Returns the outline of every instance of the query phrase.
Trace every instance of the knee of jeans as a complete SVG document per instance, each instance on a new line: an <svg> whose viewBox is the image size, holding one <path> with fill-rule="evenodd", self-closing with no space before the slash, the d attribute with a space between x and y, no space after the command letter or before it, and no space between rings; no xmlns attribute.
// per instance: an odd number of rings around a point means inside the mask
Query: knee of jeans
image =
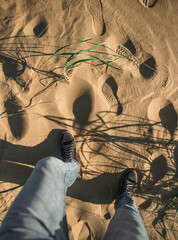
<svg viewBox="0 0 178 240"><path fill-rule="evenodd" d="M50 156L45 158L44 158L38 161L36 165L38 167L45 167L45 169L50 169L48 170L56 169L56 167L60 160L54 157Z"/></svg>

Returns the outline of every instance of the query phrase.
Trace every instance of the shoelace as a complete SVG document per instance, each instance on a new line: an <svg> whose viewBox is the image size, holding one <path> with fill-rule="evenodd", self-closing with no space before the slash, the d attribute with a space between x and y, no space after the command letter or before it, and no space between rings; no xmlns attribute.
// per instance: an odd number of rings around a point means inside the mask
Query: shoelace
<svg viewBox="0 0 178 240"><path fill-rule="evenodd" d="M73 154L72 147L73 149L73 144L69 143L71 144L67 144L63 146L64 153L66 161L67 160L69 160L73 158Z"/></svg>
<svg viewBox="0 0 178 240"><path fill-rule="evenodd" d="M125 191L129 192L127 193L133 193L131 192L135 189L136 185L136 182L132 182L131 180L128 180L124 182L124 187Z"/></svg>

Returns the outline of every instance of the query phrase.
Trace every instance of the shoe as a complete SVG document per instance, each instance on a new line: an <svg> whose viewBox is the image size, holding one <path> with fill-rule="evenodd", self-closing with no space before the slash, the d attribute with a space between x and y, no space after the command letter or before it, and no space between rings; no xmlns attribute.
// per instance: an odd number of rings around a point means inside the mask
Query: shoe
<svg viewBox="0 0 178 240"><path fill-rule="evenodd" d="M152 7L156 4L158 0L139 0L139 1L143 6L149 8L147 7Z"/></svg>
<svg viewBox="0 0 178 240"><path fill-rule="evenodd" d="M68 131L63 131L60 136L60 148L62 159L64 162L68 162L72 160L72 159L76 157L76 147L75 140L71 133Z"/></svg>
<svg viewBox="0 0 178 240"><path fill-rule="evenodd" d="M137 173L134 169L130 169L130 168L126 170L125 170L122 175L120 181L119 187L119 191L117 195L118 198L123 192L127 193L132 199L133 194L136 189L137 185Z"/></svg>

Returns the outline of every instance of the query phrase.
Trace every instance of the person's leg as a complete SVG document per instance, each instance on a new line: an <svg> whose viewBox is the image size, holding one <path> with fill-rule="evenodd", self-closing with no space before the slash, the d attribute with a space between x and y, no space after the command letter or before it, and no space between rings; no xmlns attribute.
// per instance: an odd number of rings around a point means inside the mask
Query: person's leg
<svg viewBox="0 0 178 240"><path fill-rule="evenodd" d="M10 208L2 224L0 232L0 240L9 239L7 240L14 239L68 239L68 235L65 211L65 200L67 188L74 182L80 169L78 162L73 159L71 162L65 162L53 157L48 157L39 161L36 166L30 177L19 194Z"/></svg>
<svg viewBox="0 0 178 240"><path fill-rule="evenodd" d="M80 166L76 160L70 159L66 162L53 157L47 157L47 158L40 160L37 164L31 175L21 191L13 203L5 217L0 230L0 240L23 239L34 240L41 239L45 240L57 239L64 240L68 239L68 232L65 211L65 200L67 188L74 182L80 170Z"/></svg>
<svg viewBox="0 0 178 240"><path fill-rule="evenodd" d="M109 224L109 226L103 240L115 239L116 240L147 240L149 239L147 235L147 233L140 215L136 206L133 200L125 193L123 193L117 200L115 204L115 207L116 211L114 216Z"/></svg>
<svg viewBox="0 0 178 240"><path fill-rule="evenodd" d="M104 240L114 239L117 240L147 240L149 239L147 233L140 215L135 203L132 198L133 191L136 187L135 183L132 182L125 178L126 179L123 178L121 193L117 199L115 203L115 207L116 211L110 223L103 239Z"/></svg>

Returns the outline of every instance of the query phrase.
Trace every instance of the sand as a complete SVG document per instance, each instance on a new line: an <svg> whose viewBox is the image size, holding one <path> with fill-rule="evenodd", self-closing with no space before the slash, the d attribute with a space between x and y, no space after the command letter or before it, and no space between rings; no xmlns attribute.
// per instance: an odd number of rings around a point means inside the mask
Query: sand
<svg viewBox="0 0 178 240"><path fill-rule="evenodd" d="M1 191L24 184L38 160L49 155L60 157L58 137L61 129L68 129L75 135L77 146L77 158L81 166L81 171L75 183L68 191L66 202L66 207L70 239L80 240L91 239L102 239L109 223L114 213L114 197L117 192L120 174L128 167L136 168L139 175L139 185L134 198L141 214L150 239L167 239L165 228L170 232L176 210L177 205L173 207L164 225L163 218L168 209L159 210L165 201L178 192L177 183L178 169L178 145L177 122L178 100L177 70L178 50L177 41L178 35L177 14L178 4L176 0L160 0L151 8L145 7L136 0L59 0L24 0L1 0L0 13L0 89L1 93L0 102L1 123L0 134L0 169ZM108 42L94 50L118 54L127 58L119 58L117 63L112 63L116 68L122 67L122 71L97 61L91 61L87 63L78 63L65 77L64 72L64 65L70 53L93 46L103 42ZM1 194L0 199L1 212L5 213L21 188L17 189ZM48 61L44 63L56 50L65 45L89 38L93 39L85 43L72 45L65 49L66 55L54 56ZM177 239L177 223L175 222L170 238ZM24 110L22 114L4 117ZM106 56L112 60L116 58L112 55ZM96 57L101 57L101 53L96 53Z"/></svg>

